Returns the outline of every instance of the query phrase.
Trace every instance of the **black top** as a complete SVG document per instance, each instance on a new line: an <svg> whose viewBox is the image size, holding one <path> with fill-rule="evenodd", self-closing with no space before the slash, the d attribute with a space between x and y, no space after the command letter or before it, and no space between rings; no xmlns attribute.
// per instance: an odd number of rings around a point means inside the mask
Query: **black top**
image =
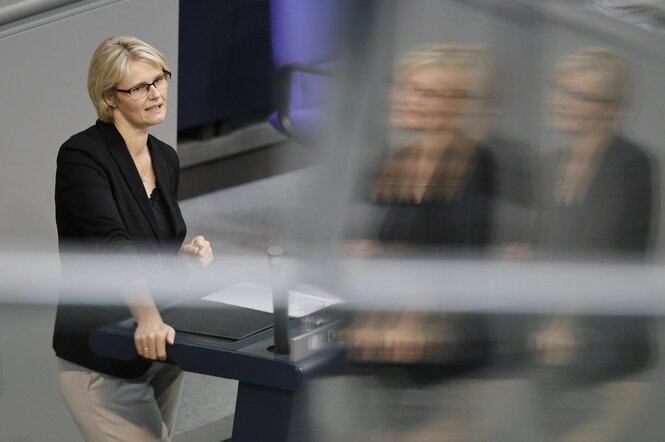
<svg viewBox="0 0 665 442"><path fill-rule="evenodd" d="M540 242L541 249L546 252L579 257L589 254L613 254L643 256L647 252L651 236L655 230L655 216L658 212L657 206L658 172L656 164L645 149L621 137L616 137L606 149L599 162L582 204L563 205L556 202L554 198L558 167L564 159L564 152L558 152L548 160L545 170L544 197L545 203Z"/></svg>
<svg viewBox="0 0 665 442"><path fill-rule="evenodd" d="M400 242L414 245L445 246L481 248L490 245L492 234L493 200L497 190L496 178L497 174L495 160L489 150L480 144L470 162L467 176L454 199L447 200L440 197L436 189L426 192L423 201L419 203L407 202L386 202L388 210L379 234L379 239L383 242ZM435 169L433 181L446 181L443 162ZM410 146L398 152L397 156L409 156Z"/></svg>
<svg viewBox="0 0 665 442"><path fill-rule="evenodd" d="M166 240L173 236L173 228L168 213L168 209L164 200L158 187L155 187L152 192L149 198L153 209L153 213L157 224L157 231L158 237L162 240Z"/></svg>
<svg viewBox="0 0 665 442"><path fill-rule="evenodd" d="M497 167L493 154L483 145L470 146L471 140L456 140L464 147L471 148L472 156L467 158L468 150L461 154L466 160L466 172L461 180L452 180L453 192L449 186L451 181L447 171L455 167L455 145L444 151L438 159L432 176L420 202L386 200L377 202L387 205L387 212L378 235L381 243L397 243L415 246L442 247L447 250L479 252L487 249L492 240L494 199L497 193ZM410 374L421 381L438 379L463 373L484 365L489 361L492 351L491 336L485 319L482 315L472 314L431 313L426 317L434 324L445 324L455 338L454 343L446 344L445 349L437 348L436 352L446 356L439 366L417 366L410 368ZM417 155L418 147L414 144L399 151L388 161L409 161L410 156ZM409 164L405 172L397 181L409 178Z"/></svg>
<svg viewBox="0 0 665 442"><path fill-rule="evenodd" d="M186 227L176 200L179 177L179 162L174 149L152 136L147 137L157 182L159 186L157 208L153 208L123 138L114 125L98 121L95 125L73 136L63 144L58 153L55 192L55 208L64 288L61 292L54 329L53 346L59 357L94 370L121 377L130 378L142 375L150 366L150 362L137 356L136 360L131 362L119 361L98 356L89 347L88 336L95 328L130 317L131 313L124 303L118 288L139 278L148 278L147 261L144 256L175 260L186 234ZM100 293L79 292L71 287L83 276L79 264L73 258L71 251L109 255L120 255L126 264L120 272L110 267L105 276L111 276L119 285L114 289L100 286ZM94 295L103 295L107 305L81 303Z"/></svg>
<svg viewBox="0 0 665 442"><path fill-rule="evenodd" d="M649 249L651 236L655 231L658 195L658 166L645 149L621 137L616 137L608 146L600 159L582 202L565 205L554 200L558 166L565 160L564 152L557 152L545 166L544 198L545 203L540 241L541 253L551 257L572 259L645 258ZM561 379L579 385L604 381L643 368L649 363L653 349L651 324L646 318L580 314L575 321L575 336L583 350L572 364L560 370ZM626 293L627 298L639 293Z"/></svg>

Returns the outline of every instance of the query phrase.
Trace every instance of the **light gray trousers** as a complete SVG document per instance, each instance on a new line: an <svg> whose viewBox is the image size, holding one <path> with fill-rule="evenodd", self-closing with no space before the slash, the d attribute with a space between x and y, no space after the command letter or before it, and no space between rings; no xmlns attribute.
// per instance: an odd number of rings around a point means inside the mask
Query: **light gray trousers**
<svg viewBox="0 0 665 442"><path fill-rule="evenodd" d="M85 440L90 442L123 441L152 441L169 442L174 423L183 380L183 373L178 367L156 362L143 376L133 379L125 379L100 373L58 358L59 365L58 380L60 390L67 406Z"/></svg>

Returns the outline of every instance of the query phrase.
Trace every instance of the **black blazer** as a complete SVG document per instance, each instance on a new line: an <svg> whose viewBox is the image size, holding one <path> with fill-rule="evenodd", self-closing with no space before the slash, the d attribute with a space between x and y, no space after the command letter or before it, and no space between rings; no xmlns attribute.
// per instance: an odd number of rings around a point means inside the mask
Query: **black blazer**
<svg viewBox="0 0 665 442"><path fill-rule="evenodd" d="M601 159L595 174L590 184L583 204L567 207L556 204L553 197L557 168L562 159L562 153L558 151L545 170L545 199L546 205L543 218L541 244L543 251L580 257L589 254L626 254L642 258L649 250L650 242L656 230L659 198L658 191L659 171L656 163L646 149L621 137L616 137L610 144Z"/></svg>
<svg viewBox="0 0 665 442"><path fill-rule="evenodd" d="M545 210L543 214L542 251L546 256L550 254L556 258L589 259L623 258L646 259L650 251L652 235L656 233L659 195L659 170L657 162L652 158L648 150L618 135L610 144L605 151L581 205L564 206L556 204L554 197L557 169L563 158L563 152L557 152L545 169ZM578 386L609 380L645 367L650 361L655 351L651 321L644 317L581 314L576 319L576 336L585 350L571 366L559 370L559 381L568 381ZM627 298L638 294L639 288L634 293L625 293Z"/></svg>
<svg viewBox="0 0 665 442"><path fill-rule="evenodd" d="M460 197L453 201L446 201L426 193L425 202L418 204L407 202L386 202L388 209L379 233L379 240L385 243L400 242L415 245L426 245L444 247L458 247L474 249L484 249L490 245L493 227L493 200L498 191L496 182L497 170L496 160L491 152L483 145L479 145L477 154L472 163L468 178ZM408 147L396 153L394 159L407 158L411 153L414 147ZM434 180L445 182L446 177L440 165L434 172Z"/></svg>
<svg viewBox="0 0 665 442"><path fill-rule="evenodd" d="M127 274L127 269L117 276L118 281L130 281L138 277L145 277L142 256L159 257L163 259L175 259L186 235L186 227L176 200L179 181L179 163L176 152L168 145L151 136L147 139L157 182L173 228L172 236L160 237L153 209L124 140L113 124L97 121L95 125L73 136L63 144L58 153L55 192L55 208L64 287L61 292L54 329L53 348L59 357L100 372L126 378L141 376L149 367L151 362L138 357L132 362L117 361L95 355L89 347L88 336L95 328L132 316L118 290L101 294L111 301L107 307L95 303L83 304L77 296L100 295L76 293L69 283L83 276L73 261L70 252L105 254L121 254L125 259L137 261L130 266L136 274Z"/></svg>

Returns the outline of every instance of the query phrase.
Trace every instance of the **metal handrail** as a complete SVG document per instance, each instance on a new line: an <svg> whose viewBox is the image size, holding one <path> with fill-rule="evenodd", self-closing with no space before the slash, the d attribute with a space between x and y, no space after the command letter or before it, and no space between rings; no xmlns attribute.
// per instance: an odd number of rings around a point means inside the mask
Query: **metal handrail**
<svg viewBox="0 0 665 442"><path fill-rule="evenodd" d="M54 9L81 0L24 0L20 1L16 1L7 5L0 7L0 26L16 21Z"/></svg>

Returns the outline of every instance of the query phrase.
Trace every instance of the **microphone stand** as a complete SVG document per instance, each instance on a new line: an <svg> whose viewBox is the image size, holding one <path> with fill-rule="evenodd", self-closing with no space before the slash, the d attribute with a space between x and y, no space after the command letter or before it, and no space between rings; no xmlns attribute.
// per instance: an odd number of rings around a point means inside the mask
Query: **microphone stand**
<svg viewBox="0 0 665 442"><path fill-rule="evenodd" d="M286 355L290 355L290 347L288 331L289 316L288 293L284 285L283 269L282 267L284 251L280 246L271 246L267 251L271 269L273 302L274 334L274 354Z"/></svg>

